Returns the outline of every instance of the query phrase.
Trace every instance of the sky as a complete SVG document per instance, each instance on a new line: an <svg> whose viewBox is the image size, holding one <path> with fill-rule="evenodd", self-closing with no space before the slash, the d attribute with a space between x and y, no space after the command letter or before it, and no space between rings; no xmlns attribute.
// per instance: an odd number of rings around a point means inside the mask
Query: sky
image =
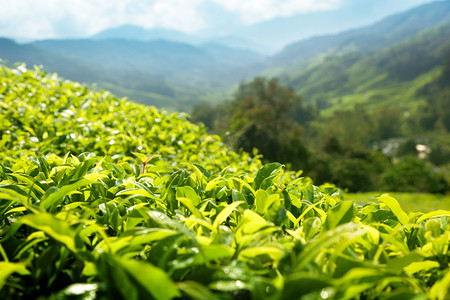
<svg viewBox="0 0 450 300"><path fill-rule="evenodd" d="M347 13L352 12L359 14L364 18L367 13L367 20L403 10L432 0L277 0L0 0L0 36L19 39L79 38L91 36L103 30L126 24L132 24L147 28L165 28L174 29L189 33L197 32L233 22L244 26L268 21L278 18L284 18L321 12L340 11L346 8ZM367 5L362 4L367 1Z"/></svg>

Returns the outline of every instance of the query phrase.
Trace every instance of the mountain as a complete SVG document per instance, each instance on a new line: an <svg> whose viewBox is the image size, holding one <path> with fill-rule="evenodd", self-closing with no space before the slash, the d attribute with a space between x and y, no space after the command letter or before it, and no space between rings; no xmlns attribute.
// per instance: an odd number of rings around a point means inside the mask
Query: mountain
<svg viewBox="0 0 450 300"><path fill-rule="evenodd" d="M308 11L296 13L291 16L292 11L286 11L286 15L265 21L253 23L246 22L221 6L211 1L204 1L200 13L206 24L215 24L197 34L211 38L218 37L214 42L221 43L220 38L229 36L245 39L247 43L240 44L238 48L246 48L258 52L271 55L282 50L286 45L316 36L328 34L336 34L348 30L372 24L387 16L401 12L415 6L424 0L395 0L348 0L334 2L341 2L333 9L312 12ZM237 47L236 44L225 44L229 46Z"/></svg>
<svg viewBox="0 0 450 300"><path fill-rule="evenodd" d="M250 66L260 61L263 57L256 53L245 50L233 49L220 45L195 46L188 44L163 40L150 41L146 42L142 41L114 39L104 40L49 40L34 42L29 45L52 54L60 55L94 65L110 68L114 68L159 74L173 83L210 88L215 87L222 88L234 83L238 80L246 77L248 73L243 66ZM215 81L216 77L220 77L220 81ZM229 75L231 69L234 75ZM244 70L239 73L239 69Z"/></svg>
<svg viewBox="0 0 450 300"><path fill-rule="evenodd" d="M242 20L233 13L217 3L206 1L199 6L199 14L206 24L211 25L197 32L187 33L178 30L159 28L144 28L129 24L107 29L92 36L93 39L127 39L145 41L149 41L161 39L177 42L188 43L196 46L207 43L215 43L229 47L249 50L267 55L272 55L282 50L286 45L319 35L339 33L350 29L368 25L388 15L402 11L414 4L409 0L398 0L394 2L390 0L365 0L363 1L347 1L338 9L310 12L298 13L291 16L279 17L265 21L254 23L248 23Z"/></svg>
<svg viewBox="0 0 450 300"><path fill-rule="evenodd" d="M156 28L147 29L133 25L125 25L101 31L90 38L94 40L106 40L115 39L141 41L145 41L145 42L162 40L188 44L195 46L200 46L206 44L217 44L225 47L252 51L258 53L262 53L264 47L250 39L241 37L237 35L214 34L205 32L201 32L196 34L189 34L179 31L170 29Z"/></svg>
<svg viewBox="0 0 450 300"><path fill-rule="evenodd" d="M292 74L285 78L285 83L305 97L311 99L319 97L331 99L353 94L364 94L370 91L399 87L409 84L418 78L425 75L444 64L445 51L450 42L450 22L423 31L393 45L378 51L365 53L354 52L338 56L329 57L319 64Z"/></svg>
<svg viewBox="0 0 450 300"><path fill-rule="evenodd" d="M270 77L279 77L283 83L304 97L306 103L313 104L322 111L322 116L331 116L334 111L351 109L358 105L363 105L369 109L374 109L383 103L395 106L405 112L419 109L431 95L429 86L437 86L444 65L450 54L450 1L427 4L389 17L369 26L344 32L339 34L317 37L298 42L288 46L280 52L265 60L266 68L261 74Z"/></svg>
<svg viewBox="0 0 450 300"><path fill-rule="evenodd" d="M271 75L279 75L293 71L296 72L300 69L306 68L313 63L318 64L328 57L358 52L360 53L375 52L383 48L394 44L427 28L450 22L450 1L443 1L426 4L401 13L390 16L372 25L356 29L333 35L327 35L310 38L287 46L281 51L273 56L267 61L268 69L282 69L282 72L272 72Z"/></svg>
<svg viewBox="0 0 450 300"><path fill-rule="evenodd" d="M4 38L0 38L0 58L10 64L18 62L26 63L30 67L34 65L44 65L47 71L55 72L58 71L63 77L82 82L95 82L101 79L104 75L100 68L93 67L91 64L85 63L63 56L56 54L52 54L28 44L19 44L12 40Z"/></svg>
<svg viewBox="0 0 450 300"><path fill-rule="evenodd" d="M232 86L245 78L253 76L261 70L260 63L264 57L259 54L250 51L231 48L217 44L208 44L199 46L183 43L163 40L145 41L115 39L51 40L40 41L24 44L20 44L8 39L0 39L0 57L10 63L19 62L26 62L29 66L36 65L43 65L48 72L56 72L65 78L91 84L96 83L99 88L108 89L120 96L126 96L141 103L163 107L173 110L186 110L195 103L202 101L210 101L216 98L223 99L227 96Z"/></svg>
<svg viewBox="0 0 450 300"><path fill-rule="evenodd" d="M186 43L195 44L199 43L198 39L192 35L186 34L182 32L175 30L160 28L150 29L146 29L138 26L132 25L124 25L118 27L112 28L102 31L91 37L92 39L97 40L119 39L123 39L141 41L164 40Z"/></svg>

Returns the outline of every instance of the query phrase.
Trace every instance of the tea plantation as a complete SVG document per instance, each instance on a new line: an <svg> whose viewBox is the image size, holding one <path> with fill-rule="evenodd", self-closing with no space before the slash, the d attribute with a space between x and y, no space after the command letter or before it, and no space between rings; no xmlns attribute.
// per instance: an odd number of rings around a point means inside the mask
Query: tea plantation
<svg viewBox="0 0 450 300"><path fill-rule="evenodd" d="M80 84L66 81L37 69L29 70L22 66L12 69L0 65L0 299L314 299L448 299L450 295L449 245L450 241L450 211L405 212L394 198L385 195L363 206L351 201L344 201L338 189L332 186L314 186L310 179L284 170L278 162L262 165L258 157L234 153L222 144L219 137L207 135L204 128L187 122L183 115L173 114L121 100L105 92L95 92Z"/></svg>

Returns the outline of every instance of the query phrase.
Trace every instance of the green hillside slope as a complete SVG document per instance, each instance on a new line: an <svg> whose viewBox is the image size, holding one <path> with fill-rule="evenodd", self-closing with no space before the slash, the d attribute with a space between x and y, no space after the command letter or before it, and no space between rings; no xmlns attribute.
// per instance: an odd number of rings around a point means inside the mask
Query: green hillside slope
<svg viewBox="0 0 450 300"><path fill-rule="evenodd" d="M20 44L8 39L0 38L0 58L10 65L23 62L30 66L37 65L43 65L49 72L55 72L67 79L91 84L95 83L101 88L110 90L116 94L123 97L127 96L141 103L161 107L175 111L188 111L190 106L202 101L214 101L220 94L223 99L223 89L229 89L240 80L253 75L260 69L259 62L264 58L260 55L250 51L237 49L219 45L211 44L200 46L161 40L144 42L124 39L102 40L47 40L24 44Z"/></svg>
<svg viewBox="0 0 450 300"><path fill-rule="evenodd" d="M180 160L195 163L206 163L216 171L228 165L237 169L249 167L253 170L259 166L259 161L251 159L245 154L238 155L224 147L219 137L207 135L204 128L189 123L182 114L172 114L149 107L118 99L107 92L93 92L85 86L60 79L54 76L50 77L37 68L28 70L23 66L13 69L2 66L0 73L2 82L0 88L0 108L1 116L0 131L1 135L0 144L2 151L1 162L9 166L18 158L51 154L63 156L69 153L77 155L87 151L102 155L109 155L116 160L122 160L130 157L132 152L139 152L149 155L160 155L164 161Z"/></svg>
<svg viewBox="0 0 450 300"><path fill-rule="evenodd" d="M286 80L287 84L311 102L318 100L320 105L331 110L349 109L357 103L365 103L370 106L377 106L386 102L404 109L413 108L427 95L419 93L422 88L439 77L447 55L445 51L450 40L450 25L447 24L423 31L403 41L385 49L369 54L362 54L354 53L341 56L330 57L320 64L292 75Z"/></svg>
<svg viewBox="0 0 450 300"><path fill-rule="evenodd" d="M386 18L372 25L365 27L347 31L339 34L315 37L289 45L266 61L269 67L268 74L279 75L288 74L321 62L328 57L337 56L354 53L372 53L393 45L424 30L450 22L450 1L436 1L436 2L425 4L402 13L396 14Z"/></svg>

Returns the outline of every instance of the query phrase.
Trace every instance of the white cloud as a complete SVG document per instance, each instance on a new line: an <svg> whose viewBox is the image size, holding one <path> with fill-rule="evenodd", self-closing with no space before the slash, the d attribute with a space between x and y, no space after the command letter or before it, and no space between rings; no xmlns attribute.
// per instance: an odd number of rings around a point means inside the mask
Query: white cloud
<svg viewBox="0 0 450 300"><path fill-rule="evenodd" d="M188 32L192 32L202 28L206 25L197 10L197 8L204 0L159 0L150 5L141 5L140 9L146 13L141 13L137 10L130 14L130 19L127 23L131 23L149 28L154 27L161 27L175 29Z"/></svg>
<svg viewBox="0 0 450 300"><path fill-rule="evenodd" d="M107 28L119 26L125 24L133 24L145 27L162 27L176 29L184 31L194 31L206 26L195 8L205 0L78 0L0 0L0 36L6 36L26 38L45 38L60 37L64 35L88 36Z"/></svg>
<svg viewBox="0 0 450 300"><path fill-rule="evenodd" d="M188 32L193 32L212 24L206 24L198 10L200 5L209 1L214 2L235 14L237 18L249 23L259 22L280 16L287 16L303 12L333 9L340 4L341 0L38 0L0 0L0 36L41 39L46 38L77 37L89 36L107 28L128 24L140 25L147 28L158 27L170 28Z"/></svg>
<svg viewBox="0 0 450 300"><path fill-rule="evenodd" d="M343 1L339 0L287 0L283 1L279 0L212 0L227 9L238 14L246 23L256 23L279 17L285 17L300 13L305 13L317 11L337 9Z"/></svg>

